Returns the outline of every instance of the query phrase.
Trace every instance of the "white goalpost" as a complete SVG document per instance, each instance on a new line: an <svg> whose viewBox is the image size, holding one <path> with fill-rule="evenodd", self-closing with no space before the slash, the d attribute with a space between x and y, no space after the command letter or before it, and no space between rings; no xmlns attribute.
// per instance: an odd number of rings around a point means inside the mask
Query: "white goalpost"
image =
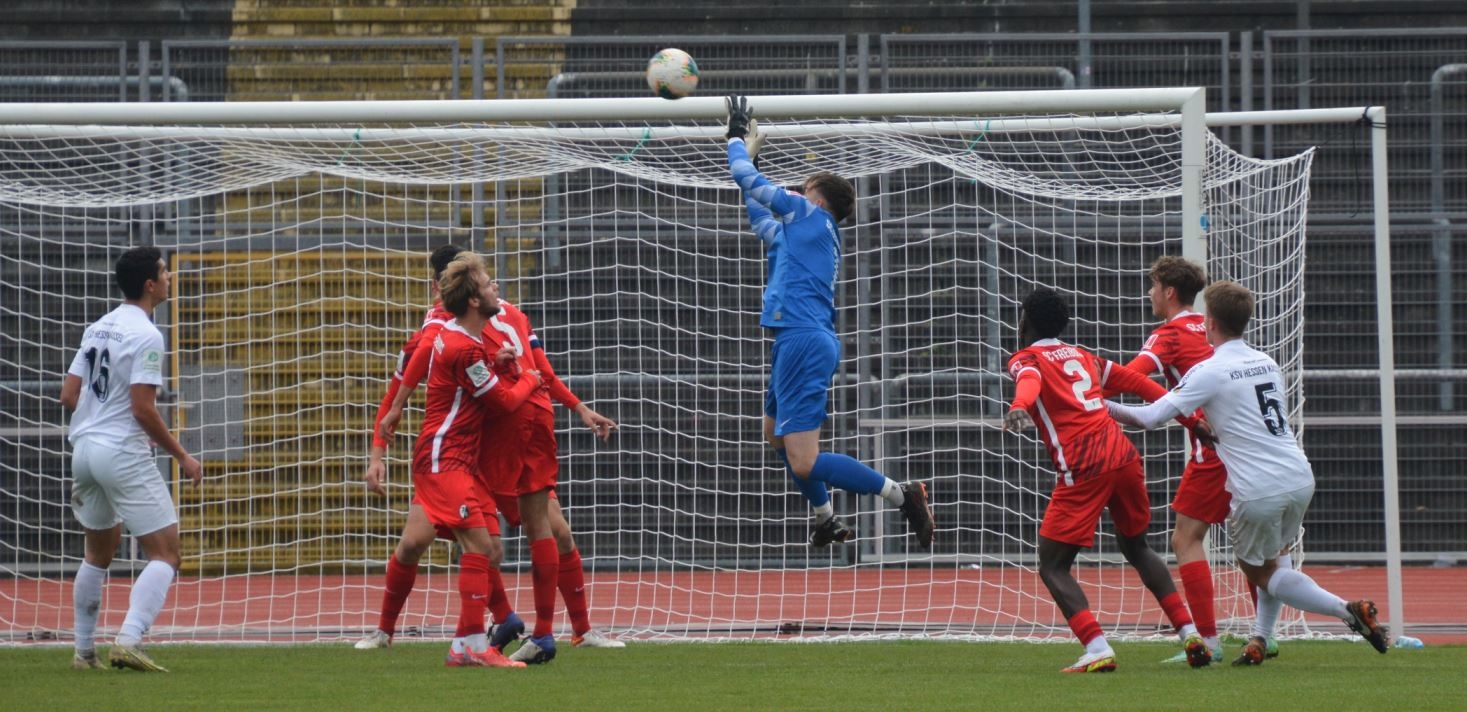
<svg viewBox="0 0 1467 712"><path fill-rule="evenodd" d="M1042 443L999 430L1012 389L1002 365L1015 348L1018 302L1036 285L1058 288L1076 314L1064 338L1120 362L1135 354L1153 326L1144 276L1156 256L1180 253L1254 289L1260 310L1248 338L1285 368L1296 423L1302 406L1303 249L1311 152L1270 161L1237 155L1208 126L1359 120L1362 109L1205 115L1203 89L1169 89L750 97L766 139L761 169L787 185L821 169L853 179L858 195L836 292L843 364L835 379L824 447L853 455L895 479L928 481L939 532L931 553L913 547L898 516L875 498L835 496L859 538L845 547L810 549L807 508L762 440L760 422L769 345L757 325L765 263L725 164L722 98L481 101L0 105L0 319L0 449L6 454L0 502L0 642L70 636L70 579L81 556L81 532L68 511L69 448L55 391L84 327L117 302L110 275L117 254L138 243L162 246L175 272L175 296L156 313L170 349L165 415L206 469L202 487L181 486L169 462L184 540L183 570L153 637L177 641L332 641L354 638L375 626L382 574L410 499L407 465L418 422L410 416L391 447L388 498L370 496L361 485L373 417L400 346L429 306L427 253L446 242L492 255L504 294L530 316L558 373L580 397L623 426L603 445L560 410L561 498L586 564L593 624L640 639L1068 638L1068 628L1036 576L1034 545L1053 476ZM1114 635L1161 635L1166 618L1119 557L1108 522L1076 571L1099 621ZM426 556L398 635L447 636L457 611L447 544ZM1135 434L1152 491L1154 549L1168 551L1170 508L1186 446L1178 428ZM1382 319L1382 385L1392 623L1401 621L1394 490L1394 413L1388 317ZM1252 604L1217 527L1210 547L1223 632L1246 632ZM1378 296L1389 317L1388 229L1384 215L1384 112L1376 108ZM120 625L127 602L123 582L142 567L126 539L105 598L98 634ZM531 609L528 550L514 532L506 535L505 577L518 608ZM1298 615L1282 622L1284 636L1309 633Z"/></svg>

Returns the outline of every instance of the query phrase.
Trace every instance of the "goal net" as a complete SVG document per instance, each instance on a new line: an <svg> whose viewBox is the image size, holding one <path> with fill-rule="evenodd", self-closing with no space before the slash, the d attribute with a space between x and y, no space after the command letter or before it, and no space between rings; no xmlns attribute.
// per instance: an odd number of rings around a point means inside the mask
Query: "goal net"
<svg viewBox="0 0 1467 712"><path fill-rule="evenodd" d="M852 178L859 192L855 218L844 227L837 328L845 354L834 382L823 448L853 455L895 480L928 482L938 529L931 552L916 548L898 514L876 498L834 493L835 508L859 533L851 545L811 549L809 510L762 439L760 422L771 340L757 325L766 263L728 173L721 123L708 98L656 105L689 114L648 120L587 120L596 100L562 100L563 118L412 123L378 113L373 123L268 123L268 116L209 126L163 116L153 125L0 125L0 314L0 640L67 638L72 624L70 580L82 553L82 534L68 510L69 448L56 390L83 328L118 302L110 271L120 251L145 242L165 248L177 292L155 315L170 348L163 412L206 470L202 486L181 485L171 460L159 459L179 506L184 566L153 635L157 640L326 641L354 638L375 627L383 570L411 499L407 464L418 422L411 414L391 447L388 498L369 495L362 485L372 419L400 347L429 306L427 252L447 242L490 254L504 295L529 314L558 373L579 396L622 426L602 444L560 409L560 496L586 565L593 623L615 633L649 639L920 637L1047 639L1071 635L1035 571L1037 530L1054 479L1046 452L1035 437L1001 432L1020 299L1039 284L1059 289L1076 315L1062 338L1125 363L1156 324L1146 296L1148 266L1157 256L1185 252L1183 133L1177 113L976 111L927 113L921 100L879 118L831 100L829 116L772 116L753 100L767 139L759 165L776 182L793 186L818 169ZM1210 276L1243 281L1260 297L1250 339L1286 369L1296 417L1299 407L1303 245L1310 153L1267 162L1239 155L1207 134L1198 195ZM1076 571L1097 617L1113 636L1163 635L1166 618L1120 557L1108 520ZM451 549L443 542L425 558L398 635L449 636L457 614ZM1152 547L1165 554L1186 443L1178 427L1131 435L1143 452L1153 501ZM1219 528L1209 541L1223 631L1245 633L1252 607ZM119 627L142 553L125 537L105 593L99 636ZM527 545L511 529L503 570L518 608L532 611ZM1300 618L1285 616L1283 634L1304 633Z"/></svg>

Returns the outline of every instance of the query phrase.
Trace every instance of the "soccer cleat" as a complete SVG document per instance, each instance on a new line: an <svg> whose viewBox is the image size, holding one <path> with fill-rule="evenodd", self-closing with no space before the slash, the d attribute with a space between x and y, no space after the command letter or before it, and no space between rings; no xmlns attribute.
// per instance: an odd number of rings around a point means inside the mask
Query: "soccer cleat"
<svg viewBox="0 0 1467 712"><path fill-rule="evenodd" d="M146 672L168 672L168 670L155 662L142 650L141 645L125 645L121 643L114 643L109 652L109 661L112 667L121 669L126 668Z"/></svg>
<svg viewBox="0 0 1467 712"><path fill-rule="evenodd" d="M71 669L76 670L101 669L106 669L106 667L97 656L94 651L87 654L75 653L71 663Z"/></svg>
<svg viewBox="0 0 1467 712"><path fill-rule="evenodd" d="M1200 635L1194 634L1188 636L1184 642L1184 653L1189 666L1193 668L1201 668L1210 665L1212 661L1212 654Z"/></svg>
<svg viewBox="0 0 1467 712"><path fill-rule="evenodd" d="M1117 669L1113 650L1108 649L1099 653L1087 653L1070 666L1062 668L1061 672L1070 673L1112 672Z"/></svg>
<svg viewBox="0 0 1467 712"><path fill-rule="evenodd" d="M1270 659L1277 658L1279 655L1279 647L1277 641L1271 638L1266 641L1267 643L1265 649L1265 658Z"/></svg>
<svg viewBox="0 0 1467 712"><path fill-rule="evenodd" d="M608 638L594 629L586 631L583 635L573 635L572 640L573 647L580 648L603 648L607 649L626 648L625 642Z"/></svg>
<svg viewBox="0 0 1467 712"><path fill-rule="evenodd" d="M913 482L902 486L904 501L900 508L909 523L913 534L924 549L930 549L935 527L933 517L928 502L926 486L920 482Z"/></svg>
<svg viewBox="0 0 1467 712"><path fill-rule="evenodd" d="M516 613L511 613L505 621L495 626L490 637L490 647L502 653L505 647L511 643L518 640L524 634L525 625Z"/></svg>
<svg viewBox="0 0 1467 712"><path fill-rule="evenodd" d="M540 637L529 637L508 659L526 664L539 664L551 662L556 655L555 642L553 636L548 635Z"/></svg>
<svg viewBox="0 0 1467 712"><path fill-rule="evenodd" d="M1380 624L1377 619L1378 612L1375 604L1369 600L1358 600L1345 604L1352 617L1346 621L1350 628L1361 635L1380 653L1385 654L1389 648L1388 628Z"/></svg>
<svg viewBox="0 0 1467 712"><path fill-rule="evenodd" d="M480 652L467 649L462 653L450 652L445 660L445 667L482 667L505 668L522 668L526 667L525 663L511 660L495 649L490 647Z"/></svg>
<svg viewBox="0 0 1467 712"><path fill-rule="evenodd" d="M817 525L812 531L809 540L810 544L815 547L824 547L837 542L844 543L854 538L855 532L836 518L832 517Z"/></svg>
<svg viewBox="0 0 1467 712"><path fill-rule="evenodd" d="M1187 651L1183 650L1162 661L1163 664L1177 664L1190 663ZM1221 663L1224 658L1224 653L1223 648L1220 647L1210 650L1210 663Z"/></svg>
<svg viewBox="0 0 1467 712"><path fill-rule="evenodd" d="M1255 666L1262 665L1265 658L1267 643L1263 637L1253 636L1248 641L1239 657L1233 660L1232 666Z"/></svg>
<svg viewBox="0 0 1467 712"><path fill-rule="evenodd" d="M390 647L392 643L392 635L380 630L375 630L354 644L354 648L358 650L366 650L386 648Z"/></svg>

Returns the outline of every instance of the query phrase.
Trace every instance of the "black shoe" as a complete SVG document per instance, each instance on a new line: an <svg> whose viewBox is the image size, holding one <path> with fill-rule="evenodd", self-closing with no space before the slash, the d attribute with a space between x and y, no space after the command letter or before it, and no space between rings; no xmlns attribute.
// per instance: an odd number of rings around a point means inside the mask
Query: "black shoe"
<svg viewBox="0 0 1467 712"><path fill-rule="evenodd" d="M900 508L922 548L930 550L935 527L933 517L928 502L926 487L922 482L913 482L902 486L904 501Z"/></svg>
<svg viewBox="0 0 1467 712"><path fill-rule="evenodd" d="M1265 658L1267 642L1263 637L1253 636L1248 641L1239 657L1232 661L1232 666L1255 666L1262 665Z"/></svg>
<svg viewBox="0 0 1467 712"><path fill-rule="evenodd" d="M832 517L817 525L812 531L809 540L810 544L815 547L824 547L834 543L844 543L854 538L855 532L836 518Z"/></svg>
<svg viewBox="0 0 1467 712"><path fill-rule="evenodd" d="M1374 603L1369 600L1359 600L1346 603L1347 608L1352 618L1347 622L1350 628L1361 635L1380 653L1385 654L1388 649L1388 628L1379 624L1377 617L1378 612Z"/></svg>

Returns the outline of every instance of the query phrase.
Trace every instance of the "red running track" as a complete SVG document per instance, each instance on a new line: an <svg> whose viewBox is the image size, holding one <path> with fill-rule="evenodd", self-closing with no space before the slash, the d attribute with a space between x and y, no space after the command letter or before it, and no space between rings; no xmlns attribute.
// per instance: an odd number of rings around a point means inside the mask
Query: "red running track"
<svg viewBox="0 0 1467 712"><path fill-rule="evenodd" d="M733 638L786 638L792 633L835 634L954 632L1042 637L1067 634L1034 571L1012 567L898 569L607 573L588 576L594 626L645 638L660 630ZM374 627L380 599L381 576L258 575L218 579L179 579L154 630L154 640L165 640L176 630L181 638L282 641L353 638ZM1429 644L1467 643L1467 617L1459 593L1467 587L1467 568L1412 568L1403 570L1407 632ZM66 581L0 580L0 642L47 641L68 635L72 624L70 581ZM1086 568L1076 571L1107 629L1145 633L1160 632L1163 616L1126 567ZM457 600L448 575L423 573L399 625L399 635L442 635L456 614ZM1384 567L1311 566L1306 569L1322 586L1348 599L1369 598L1377 601L1383 618L1389 615ZM115 630L122 622L130 579L114 576L108 584L100 630ZM529 576L508 574L505 580L521 610L530 610ZM1338 620L1309 615L1311 631L1346 633ZM1245 601L1235 617L1252 615ZM562 610L556 624L565 625Z"/></svg>

